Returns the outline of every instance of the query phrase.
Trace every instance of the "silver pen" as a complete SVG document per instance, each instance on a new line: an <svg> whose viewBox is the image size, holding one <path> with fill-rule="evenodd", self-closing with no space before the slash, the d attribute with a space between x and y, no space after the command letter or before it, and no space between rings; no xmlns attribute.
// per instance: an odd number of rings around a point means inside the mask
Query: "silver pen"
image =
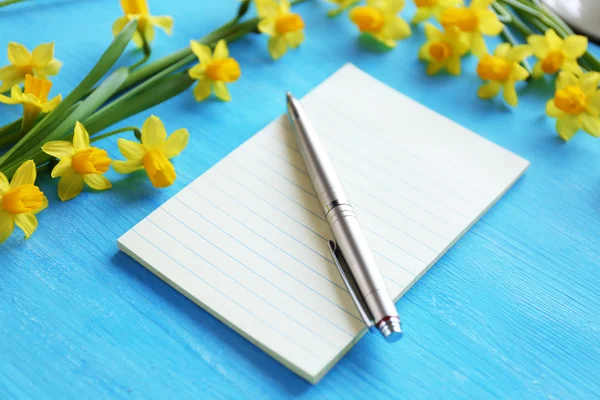
<svg viewBox="0 0 600 400"><path fill-rule="evenodd" d="M336 242L329 241L328 245L334 261L363 320L369 328L375 326L388 341L397 341L402 335L400 319L392 299L386 287L381 273L377 266L353 209L349 202L327 154L299 101L288 92L287 97L288 116L295 130L297 143L318 198Z"/></svg>

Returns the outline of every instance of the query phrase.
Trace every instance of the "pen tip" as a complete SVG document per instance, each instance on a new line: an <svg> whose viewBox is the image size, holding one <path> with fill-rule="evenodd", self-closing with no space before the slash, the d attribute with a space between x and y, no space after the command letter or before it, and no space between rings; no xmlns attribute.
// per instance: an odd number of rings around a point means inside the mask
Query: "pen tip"
<svg viewBox="0 0 600 400"><path fill-rule="evenodd" d="M294 99L293 94L292 96L291 92L287 91L286 94L287 101L290 102Z"/></svg>

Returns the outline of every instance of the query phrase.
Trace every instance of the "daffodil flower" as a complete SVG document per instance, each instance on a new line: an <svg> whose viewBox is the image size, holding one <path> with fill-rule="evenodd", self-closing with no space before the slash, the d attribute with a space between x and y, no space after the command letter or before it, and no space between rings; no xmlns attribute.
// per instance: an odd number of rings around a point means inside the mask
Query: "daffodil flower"
<svg viewBox="0 0 600 400"><path fill-rule="evenodd" d="M51 111L61 102L61 96L59 95L48 101L48 95L53 83L48 80L27 75L25 78L24 93L18 85L14 85L11 91L11 98L0 94L0 103L11 104L22 104L23 108L23 112L22 133L26 133L33 125L40 113L46 113Z"/></svg>
<svg viewBox="0 0 600 400"><path fill-rule="evenodd" d="M42 151L60 160L51 173L52 178L61 177L58 186L58 194L61 201L67 201L75 197L80 194L86 184L91 188L97 190L105 190L112 187L111 183L102 174L108 171L112 161L105 150L90 146L90 140L89 135L83 125L78 121L75 126L72 143L68 141L52 141L48 142L42 146Z"/></svg>
<svg viewBox="0 0 600 400"><path fill-rule="evenodd" d="M461 72L461 57L466 54L469 49L469 45L468 40L462 32L456 27L450 27L448 31L443 32L428 22L425 26L425 33L428 41L421 47L419 54L420 59L428 62L427 73L431 75L438 73L441 70L446 69L451 75L459 75Z"/></svg>
<svg viewBox="0 0 600 400"><path fill-rule="evenodd" d="M139 47L143 47L144 43L149 44L154 38L155 34L154 27L162 28L167 35L171 35L173 26L173 19L169 16L154 16L150 15L148 6L146 0L120 0L121 6L126 16L117 19L113 24L112 31L115 36L132 20L138 20L137 29L133 36L134 43Z"/></svg>
<svg viewBox="0 0 600 400"><path fill-rule="evenodd" d="M396 42L410 36L411 32L410 26L397 14L404 8L405 0L367 0L366 5L353 8L349 14L351 21L358 26L360 32L368 34L378 41L391 48L396 47Z"/></svg>
<svg viewBox="0 0 600 400"><path fill-rule="evenodd" d="M439 20L442 26L446 29L452 26L456 26L468 35L471 47L471 52L475 55L479 57L487 52L487 47L484 40L483 35L492 36L496 36L500 34L504 28L503 24L499 21L497 15L488 7L496 0L473 0L468 7L450 7L445 9L440 15Z"/></svg>
<svg viewBox="0 0 600 400"><path fill-rule="evenodd" d="M62 63L54 58L54 43L48 43L40 45L31 52L24 46L18 43L10 42L8 45L8 58L11 64L7 66L0 68L0 80L2 83L0 86L0 93L5 92L13 87L14 85L22 83L25 79L26 75L31 75L43 78L56 75L60 70Z"/></svg>
<svg viewBox="0 0 600 400"><path fill-rule="evenodd" d="M544 35L530 35L527 39L528 43L532 46L533 53L539 61L535 64L532 73L533 78L539 78L546 74L554 74L560 70L568 71L577 74L582 71L576 60L587 52L588 38L580 35L573 35L569 36L564 39L560 38L553 29L548 29Z"/></svg>
<svg viewBox="0 0 600 400"><path fill-rule="evenodd" d="M527 45L520 45L513 47L510 44L504 43L497 47L493 55L485 54L479 61L477 68L477 74L482 79L488 81L479 88L478 93L480 98L487 99L495 97L503 89L504 100L512 106L517 106L518 100L515 88L515 82L524 80L528 78L529 72L523 67L519 63L526 58L531 55L531 48Z"/></svg>
<svg viewBox="0 0 600 400"><path fill-rule="evenodd" d="M36 167L34 161L30 160L23 163L14 174L10 184L4 174L0 172L0 244L4 242L12 234L15 224L23 230L26 240L32 235L38 226L38 222L35 214L46 208L48 204L48 200L35 184L36 176Z"/></svg>
<svg viewBox="0 0 600 400"><path fill-rule="evenodd" d="M176 173L173 165L169 160L174 157L179 155L186 147L189 139L189 132L185 129L180 129L174 132L167 138L167 134L164 126L160 119L155 116L151 116L145 122L142 128L141 143L127 140L122 138L118 140L118 145L122 155L128 160L124 161L114 161L113 167L117 172L125 174L144 169L153 185L158 188L164 188L172 185L176 178Z"/></svg>
<svg viewBox="0 0 600 400"><path fill-rule="evenodd" d="M269 36L268 45L268 50L273 59L279 59L287 52L288 48L297 48L304 40L304 22L300 15L291 12L291 6L289 0L281 0L279 3L274 0L255 0L259 17L261 18L258 25L259 31Z"/></svg>
<svg viewBox="0 0 600 400"><path fill-rule="evenodd" d="M231 97L226 84L237 81L241 74L241 70L237 61L233 58L229 57L229 52L225 41L222 38L216 45L213 53L210 47L195 41L190 42L191 49L198 58L200 63L189 70L188 73L191 78L199 81L194 90L195 99L199 102L204 100L209 97L213 89L217 98L226 101L230 101Z"/></svg>
<svg viewBox="0 0 600 400"><path fill-rule="evenodd" d="M441 16L442 12L446 9L450 7L455 7L464 5L463 0L414 0L415 4L417 8L416 12L411 21L414 25L434 17L438 20Z"/></svg>
<svg viewBox="0 0 600 400"><path fill-rule="evenodd" d="M327 13L329 17L334 17L342 13L349 8L360 2L362 0L328 0L329 2L334 4L337 5L337 8L331 10Z"/></svg>
<svg viewBox="0 0 600 400"><path fill-rule="evenodd" d="M577 76L571 72L564 71L559 74L557 81L555 97L547 102L546 113L551 117L556 118L556 128L559 135L563 140L567 141L573 137L578 130L582 129L587 133L596 137L600 137L600 92L597 87L600 82L600 73L596 72L590 72Z"/></svg>

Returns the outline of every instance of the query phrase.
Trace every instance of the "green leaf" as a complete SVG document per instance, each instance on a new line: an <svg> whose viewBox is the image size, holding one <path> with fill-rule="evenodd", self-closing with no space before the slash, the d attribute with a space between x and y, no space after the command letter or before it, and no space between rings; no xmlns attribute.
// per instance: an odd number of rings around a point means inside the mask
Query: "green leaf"
<svg viewBox="0 0 600 400"><path fill-rule="evenodd" d="M113 124L165 101L180 93L190 87L195 82L188 75L186 70L164 78L151 87L131 98L127 98L122 101L119 99L112 103L110 107L100 111L92 116L88 119L82 122L91 135L104 129Z"/></svg>
<svg viewBox="0 0 600 400"><path fill-rule="evenodd" d="M37 124L16 144L0 158L0 169L4 169L7 164L26 152L33 146L40 143L49 131L44 129L56 119L62 117L65 112L74 104L83 98L116 62L131 39L137 27L137 21L134 20L129 22L120 33L116 36L111 44L101 57L97 63L82 81L53 111L48 114Z"/></svg>

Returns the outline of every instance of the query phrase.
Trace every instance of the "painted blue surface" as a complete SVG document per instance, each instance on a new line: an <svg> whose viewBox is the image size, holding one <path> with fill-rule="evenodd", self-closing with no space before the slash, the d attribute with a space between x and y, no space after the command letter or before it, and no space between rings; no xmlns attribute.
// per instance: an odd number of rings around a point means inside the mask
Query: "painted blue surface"
<svg viewBox="0 0 600 400"><path fill-rule="evenodd" d="M40 230L26 243L18 233L0 248L0 398L182 398L376 398L384 396L415 398L598 398L600 394L600 142L581 134L566 145L555 136L552 121L543 116L545 102L552 94L552 83L537 82L520 90L520 107L513 111L498 101L480 102L474 94L480 82L469 67L460 79L443 76L428 78L415 56L424 36L419 29L394 51L381 54L368 51L356 40L356 32L344 17L333 21L325 18L326 4L314 1L298 8L306 20L308 39L302 47L275 63L269 59L265 37L250 37L231 45L231 53L242 63L242 80L230 86L233 102L194 103L190 91L150 110L164 120L169 132L185 126L193 136L187 151L175 162L179 176L173 188L155 191L142 174L127 178L109 172L115 188L107 193L85 193L69 203L58 202L55 183L45 176L40 183L53 205L39 216ZM316 386L309 385L116 249L116 238L285 110L283 90L302 96L349 60L400 91L531 161L531 166L524 178L397 303L406 333L402 342L390 347L375 336L367 336ZM56 56L65 63L52 92L67 94L88 71L111 40L111 22L121 14L117 1L47 0L0 9L0 47L13 39L31 47L42 42L56 40ZM158 34L154 46L154 58L180 48L226 21L234 11L236 1L151 1L152 13L174 15L176 25L173 38ZM132 117L117 126L141 125L151 111ZM1 121L18 116L17 109L0 106ZM117 158L115 139L101 143ZM129 64L138 56L131 47L122 63Z"/></svg>

